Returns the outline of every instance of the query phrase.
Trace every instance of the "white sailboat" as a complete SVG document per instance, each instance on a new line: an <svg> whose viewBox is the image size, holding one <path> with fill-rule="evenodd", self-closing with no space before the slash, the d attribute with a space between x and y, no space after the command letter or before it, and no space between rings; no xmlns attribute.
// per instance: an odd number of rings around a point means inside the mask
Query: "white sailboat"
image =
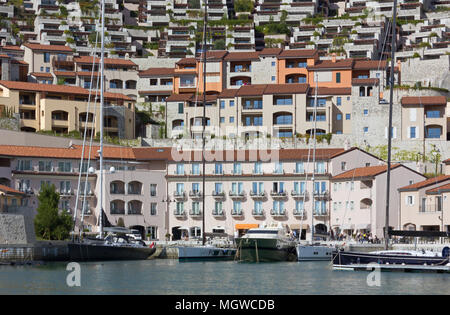
<svg viewBox="0 0 450 315"><path fill-rule="evenodd" d="M104 80L104 25L105 5L104 0L101 1L101 45L100 100L100 112L99 116L100 122L100 150L98 151L100 163L99 182L100 187L99 202L100 206L99 217L99 236L95 239L78 239L68 243L68 248L69 256L71 261L94 261L117 260L141 260L146 259L156 251L155 247L149 248L141 241L130 240L126 235L132 231L120 228L103 228L103 218L104 214L103 207L103 182L104 178L103 161L103 134ZM77 194L77 204L80 196L80 184L85 147L86 133L86 126L85 128L83 146L80 166L78 187ZM74 214L74 229L75 229L77 214L77 206L76 204ZM82 205L82 211L81 216L83 221L85 207L85 198ZM87 186L85 181L85 185L83 198L86 197L86 190ZM92 148L92 131L91 133L90 151ZM107 236L103 237L104 231L108 232ZM94 70L95 55L93 57L93 68ZM82 230L82 225L80 228L80 235ZM86 121L88 116L86 114Z"/></svg>
<svg viewBox="0 0 450 315"><path fill-rule="evenodd" d="M203 57L203 114L202 123L203 127L202 136L202 185L203 189L202 198L202 245L184 246L178 246L178 256L180 261L193 260L230 260L234 259L237 250L233 248L223 248L215 246L211 244L206 244L205 221L205 155L205 150L206 106L206 50L207 14L207 3L205 0L204 26L203 33L203 45L202 49Z"/></svg>
<svg viewBox="0 0 450 315"><path fill-rule="evenodd" d="M333 248L329 247L329 246L314 242L314 200L313 203L313 209L311 215L311 238L309 244L303 244L299 243L296 248L297 257L298 261L316 261L323 260L330 261L332 257ZM318 78L316 73L316 84L314 102L314 112L313 117L314 121L313 132L313 157L312 166L313 164L312 180L313 194L315 187L315 175L316 153L316 130L317 106L318 84ZM309 153L308 155L308 162L309 160Z"/></svg>

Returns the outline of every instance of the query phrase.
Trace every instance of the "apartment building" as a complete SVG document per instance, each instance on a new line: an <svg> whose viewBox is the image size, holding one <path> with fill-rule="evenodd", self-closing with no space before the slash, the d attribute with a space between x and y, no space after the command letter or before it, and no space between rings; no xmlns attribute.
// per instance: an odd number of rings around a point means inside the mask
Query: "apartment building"
<svg viewBox="0 0 450 315"><path fill-rule="evenodd" d="M24 51L24 61L29 64L28 74L32 74L30 73L41 75L44 73L50 74L52 69L54 60L63 61L70 60L73 56L73 51L70 47L66 46L58 45L45 45L30 43L26 43L21 47Z"/></svg>
<svg viewBox="0 0 450 315"><path fill-rule="evenodd" d="M168 193L172 201L168 206L169 226L173 239L180 239L180 228L188 227L191 238L201 236L202 216L202 197L205 193L205 232L211 231L219 225L230 235L265 222L283 222L298 231L303 227L302 238L310 238L312 227L318 235L330 232L331 202L334 198L331 189L331 179L334 174L340 174L342 163L351 168L359 166L364 162L372 165L378 163L378 159L356 148L348 149L336 148L338 149L317 149L316 154L316 165L313 165L307 149L287 149L269 152L259 151L223 151L207 152L205 173L206 179L205 192L202 187L201 151L176 152L176 157L168 161L167 176ZM314 188L311 179L314 173L315 180Z"/></svg>
<svg viewBox="0 0 450 315"><path fill-rule="evenodd" d="M98 112L99 105L92 96L90 109L88 107L89 91L80 87L71 86L8 81L0 81L0 104L4 107L12 109L20 115L20 127L22 131L35 132L41 130L62 133L73 131L84 131L86 123L89 131L95 135L99 132L100 123L95 117ZM134 118L135 101L127 96L122 94L108 92L104 94L105 99L104 120L104 131L108 136L130 139L134 139L135 116Z"/></svg>
<svg viewBox="0 0 450 315"><path fill-rule="evenodd" d="M97 147L93 147L90 155L86 149L83 165L80 161L82 149L79 145L66 148L51 148L27 146L0 146L0 171L1 180L7 188L0 187L0 196L2 191L6 191L9 199L13 196L26 197L28 201L27 207L36 209L38 205L37 197L41 188L44 183L54 185L60 196L59 209L67 211L73 216L77 204L77 226L79 226L83 209L84 228L90 231L99 231L97 226L100 212L99 191L99 171ZM165 166L156 160L141 162L137 161L132 149L116 147L104 147L105 169L104 173L103 202L103 209L108 222L116 226L121 218L126 227L139 230L144 237L155 240L164 240L166 223L165 206L162 200L165 195ZM78 179L80 170L82 174L80 185L78 187ZM8 205L12 204L11 200Z"/></svg>
<svg viewBox="0 0 450 315"><path fill-rule="evenodd" d="M363 167L351 169L341 174L334 176L331 180L333 201L332 202L333 212L331 224L337 234L343 233L347 235L353 235L359 232L371 233L379 238L383 238L384 234L386 206L386 181L387 165L377 165L371 166L367 165ZM406 184L419 182L424 180L426 177L400 164L396 164L391 167L390 197L389 200L389 225L396 229L400 223L400 219L398 210L401 199L398 189Z"/></svg>
<svg viewBox="0 0 450 315"><path fill-rule="evenodd" d="M447 98L444 96L420 96L416 97L410 96L405 96L401 98L402 139L415 139L422 141L425 139L450 140L450 135L448 130L449 124L449 117L447 111Z"/></svg>
<svg viewBox="0 0 450 315"><path fill-rule="evenodd" d="M445 173L446 175L450 175L450 158L442 162L445 164Z"/></svg>
<svg viewBox="0 0 450 315"><path fill-rule="evenodd" d="M23 205L25 200L26 200L25 193L24 193L20 191L1 184L0 185L0 213L4 212L5 213L12 212L18 207Z"/></svg>
<svg viewBox="0 0 450 315"><path fill-rule="evenodd" d="M399 188L400 198L400 221L399 228L406 230L439 231L448 231L450 225L449 196L450 175L442 175Z"/></svg>

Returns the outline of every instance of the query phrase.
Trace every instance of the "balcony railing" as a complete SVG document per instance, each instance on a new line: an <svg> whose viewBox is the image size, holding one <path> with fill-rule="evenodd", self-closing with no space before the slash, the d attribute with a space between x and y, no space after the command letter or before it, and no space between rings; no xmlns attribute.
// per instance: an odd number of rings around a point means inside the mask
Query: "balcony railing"
<svg viewBox="0 0 450 315"><path fill-rule="evenodd" d="M237 192L235 191L230 191L229 194L230 197L233 198L244 198L246 194L246 192L244 191Z"/></svg>
<svg viewBox="0 0 450 315"><path fill-rule="evenodd" d="M189 212L189 215L193 217L198 217L202 216L202 211L198 209L197 210L193 209L192 208Z"/></svg>
<svg viewBox="0 0 450 315"><path fill-rule="evenodd" d="M176 209L174 211L174 216L177 217L185 217L186 215L185 211L184 210L180 210Z"/></svg>
<svg viewBox="0 0 450 315"><path fill-rule="evenodd" d="M213 197L216 198L224 198L225 196L225 192L221 191L213 191L212 194Z"/></svg>
<svg viewBox="0 0 450 315"><path fill-rule="evenodd" d="M306 211L302 209L294 209L293 214L293 215L297 217L301 217L305 218L306 216Z"/></svg>
<svg viewBox="0 0 450 315"><path fill-rule="evenodd" d="M307 199L309 194L308 193L307 191L302 191L304 192L298 191L293 190L292 192L291 190L291 194L293 198L303 198Z"/></svg>
<svg viewBox="0 0 450 315"><path fill-rule="evenodd" d="M215 217L220 217L224 216L224 211L222 210L218 210L214 209L212 212L212 215Z"/></svg>
<svg viewBox="0 0 450 315"><path fill-rule="evenodd" d="M232 216L235 217L242 216L243 214L242 210L232 210L231 213Z"/></svg>
<svg viewBox="0 0 450 315"><path fill-rule="evenodd" d="M117 215L115 214L124 215L125 213L125 209L121 208L123 209L112 209L110 210L110 214Z"/></svg>
<svg viewBox="0 0 450 315"><path fill-rule="evenodd" d="M275 217L285 216L286 214L286 210L284 209L277 210L273 209L271 209L270 214Z"/></svg>
<svg viewBox="0 0 450 315"><path fill-rule="evenodd" d="M258 192L250 191L250 196L255 199L258 198L264 198L266 195L265 191Z"/></svg>
<svg viewBox="0 0 450 315"><path fill-rule="evenodd" d="M275 198L283 198L287 196L287 193L283 191L281 192L271 191L271 196Z"/></svg>
<svg viewBox="0 0 450 315"><path fill-rule="evenodd" d="M175 191L174 194L174 198L177 199L185 199L186 197L186 193L183 191Z"/></svg>
<svg viewBox="0 0 450 315"><path fill-rule="evenodd" d="M328 191L314 191L314 197L317 199L327 199L329 198L329 194Z"/></svg>
<svg viewBox="0 0 450 315"><path fill-rule="evenodd" d="M264 211L265 210L257 210L253 209L252 211L252 215L255 217L263 217L265 216Z"/></svg>
<svg viewBox="0 0 450 315"><path fill-rule="evenodd" d="M321 216L327 216L328 214L328 213L327 209L321 209L319 210L313 210L313 215L318 217Z"/></svg>
<svg viewBox="0 0 450 315"><path fill-rule="evenodd" d="M200 191L190 191L189 196L194 199L198 198L202 198L203 197L203 193Z"/></svg>

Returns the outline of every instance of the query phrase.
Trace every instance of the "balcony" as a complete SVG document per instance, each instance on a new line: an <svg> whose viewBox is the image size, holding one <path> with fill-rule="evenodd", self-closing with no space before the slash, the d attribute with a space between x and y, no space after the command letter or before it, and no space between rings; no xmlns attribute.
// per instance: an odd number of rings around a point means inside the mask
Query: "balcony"
<svg viewBox="0 0 450 315"><path fill-rule="evenodd" d="M225 214L223 210L218 210L214 209L212 212L213 217L223 217Z"/></svg>
<svg viewBox="0 0 450 315"><path fill-rule="evenodd" d="M246 192L244 191L237 192L233 191L231 191L230 190L229 195L232 199L241 199L245 198L246 194Z"/></svg>
<svg viewBox="0 0 450 315"><path fill-rule="evenodd" d="M285 198L287 197L287 193L283 191L281 192L271 191L271 193L270 193L273 199L274 198Z"/></svg>
<svg viewBox="0 0 450 315"><path fill-rule="evenodd" d="M327 209L322 209L318 210L313 210L313 213L314 217L324 217L328 216L328 212Z"/></svg>
<svg viewBox="0 0 450 315"><path fill-rule="evenodd" d="M243 214L242 210L232 210L231 212L231 216L234 217L242 217L243 215Z"/></svg>
<svg viewBox="0 0 450 315"><path fill-rule="evenodd" d="M306 211L304 210L300 210L294 209L293 213L294 217L300 217L304 219L306 219Z"/></svg>
<svg viewBox="0 0 450 315"><path fill-rule="evenodd" d="M255 217L265 217L265 215L264 210L257 210L253 209L252 211L252 215Z"/></svg>
<svg viewBox="0 0 450 315"><path fill-rule="evenodd" d="M189 215L192 217L202 217L202 211L198 209L192 209L189 211Z"/></svg>
<svg viewBox="0 0 450 315"><path fill-rule="evenodd" d="M320 192L318 191L314 191L314 197L315 199L328 200L330 197L328 191L324 191Z"/></svg>
<svg viewBox="0 0 450 315"><path fill-rule="evenodd" d="M178 218L185 218L186 216L186 214L184 210L180 210L176 209L174 211L174 216Z"/></svg>
<svg viewBox="0 0 450 315"><path fill-rule="evenodd" d="M175 191L174 194L174 198L177 200L185 200L186 198L186 193L183 191Z"/></svg>
<svg viewBox="0 0 450 315"><path fill-rule="evenodd" d="M270 214L274 217L285 217L286 215L286 211L285 209L277 210L272 209L270 212Z"/></svg>
<svg viewBox="0 0 450 315"><path fill-rule="evenodd" d="M258 192L250 191L250 196L254 199L263 199L267 196L266 195L265 191Z"/></svg>
<svg viewBox="0 0 450 315"><path fill-rule="evenodd" d="M190 190L189 195L192 199L199 199L203 197L203 193L200 191L191 191Z"/></svg>
<svg viewBox="0 0 450 315"><path fill-rule="evenodd" d="M218 191L213 191L212 194L213 197L217 199L221 199L225 198L225 192L221 191L220 192Z"/></svg>
<svg viewBox="0 0 450 315"><path fill-rule="evenodd" d="M303 197L306 201L308 199L309 195L307 191L303 191L303 192L293 190L291 193L291 196L295 199L303 199Z"/></svg>

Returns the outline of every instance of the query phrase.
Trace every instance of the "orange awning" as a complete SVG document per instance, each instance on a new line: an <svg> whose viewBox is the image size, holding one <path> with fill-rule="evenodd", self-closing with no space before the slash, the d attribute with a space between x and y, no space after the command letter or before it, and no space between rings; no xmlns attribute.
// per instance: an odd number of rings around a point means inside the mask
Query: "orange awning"
<svg viewBox="0 0 450 315"><path fill-rule="evenodd" d="M256 228L260 226L257 224L236 224L235 226L236 230L240 230L247 229Z"/></svg>

